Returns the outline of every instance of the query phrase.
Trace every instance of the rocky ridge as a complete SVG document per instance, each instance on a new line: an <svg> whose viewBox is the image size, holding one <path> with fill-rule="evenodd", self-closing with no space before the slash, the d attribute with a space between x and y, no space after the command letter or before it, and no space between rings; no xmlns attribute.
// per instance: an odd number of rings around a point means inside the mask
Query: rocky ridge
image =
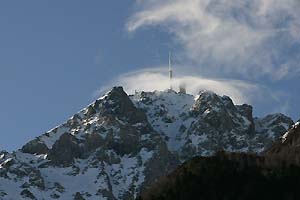
<svg viewBox="0 0 300 200"><path fill-rule="evenodd" d="M141 109L145 110L149 121L152 126L165 140L168 146L169 150L178 154L181 162L191 158L190 155L197 155L208 156L213 155L216 151L223 150L230 152L255 152L260 153L267 148L292 126L293 122L290 118L280 114L271 114L261 118L254 118L252 115L252 106L248 105L234 105L231 99L226 96L221 97L214 93L209 91L201 91L197 97L190 95L177 93L173 91L165 92L154 91L156 92L145 92L137 93L131 97L136 106Z"/></svg>
<svg viewBox="0 0 300 200"><path fill-rule="evenodd" d="M281 114L269 115L261 119L252 117L252 107L248 105L234 105L231 99L225 96L221 97L212 92L202 91L196 96L168 91L141 92L128 96L121 87L115 87L105 95L72 117L68 121L27 143L19 150L12 153L0 152L0 199L133 199L142 191L157 181L159 177L165 175L181 163L197 155L209 156L221 149L234 152L262 152L281 136L293 123L291 119Z"/></svg>

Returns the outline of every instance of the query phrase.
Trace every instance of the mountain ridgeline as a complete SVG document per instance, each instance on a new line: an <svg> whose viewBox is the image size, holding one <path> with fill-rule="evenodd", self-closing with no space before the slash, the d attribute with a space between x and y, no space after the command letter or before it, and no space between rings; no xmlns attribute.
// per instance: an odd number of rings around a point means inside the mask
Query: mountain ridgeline
<svg viewBox="0 0 300 200"><path fill-rule="evenodd" d="M283 134L287 132L294 124L292 120L282 114L272 114L262 118L256 118L252 116L252 107L248 105L234 105L231 99L226 96L221 96L209 91L200 91L197 96L171 91L138 92L133 95L127 95L121 87L114 87L108 93L73 116L63 124L45 133L24 145L21 149L10 153L4 151L0 152L0 199L105 199L109 200L122 199L135 199L141 194L148 194L147 191L151 191L156 183L161 184L159 180L174 170L183 163L197 156L201 156L200 162L213 162L214 157L208 158L219 151L265 154L279 158L283 158L299 150L290 148L290 144L293 144L285 134L286 145L281 144ZM253 160L260 159L257 155L253 155ZM296 162L298 158L290 156Z"/></svg>

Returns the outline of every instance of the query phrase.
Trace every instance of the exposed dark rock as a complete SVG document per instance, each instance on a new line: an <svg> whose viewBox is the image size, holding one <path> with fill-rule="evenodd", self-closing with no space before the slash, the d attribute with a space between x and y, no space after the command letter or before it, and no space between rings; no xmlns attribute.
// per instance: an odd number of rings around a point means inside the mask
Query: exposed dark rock
<svg viewBox="0 0 300 200"><path fill-rule="evenodd" d="M91 117L92 115L96 114L97 111L95 109L91 104L89 107L88 105L87 112L86 113L87 117Z"/></svg>
<svg viewBox="0 0 300 200"><path fill-rule="evenodd" d="M53 194L52 194L49 196L53 199L59 199L60 197L61 196L55 193Z"/></svg>
<svg viewBox="0 0 300 200"><path fill-rule="evenodd" d="M140 148L140 143L139 145L140 138L140 134L136 129L131 126L125 126L120 128L119 135L120 139L118 140L114 140L114 142L112 144L112 148L117 154L121 155L130 154L134 155L139 152Z"/></svg>
<svg viewBox="0 0 300 200"><path fill-rule="evenodd" d="M48 159L51 160L54 165L61 166L69 166L73 163L74 159L75 158L79 158L82 154L80 146L78 145L76 137L68 133L63 133L60 137L54 144L48 155Z"/></svg>
<svg viewBox="0 0 300 200"><path fill-rule="evenodd" d="M108 199L106 200L117 200L112 193L112 192L105 189L100 189L97 191L97 195L100 195L106 198Z"/></svg>
<svg viewBox="0 0 300 200"><path fill-rule="evenodd" d="M37 138L36 139L29 142L25 145L23 146L21 150L23 153L38 154L45 154L49 153L49 150L45 143L44 143Z"/></svg>
<svg viewBox="0 0 300 200"><path fill-rule="evenodd" d="M83 197L78 191L74 196L74 200L85 200L85 198L83 198Z"/></svg>
<svg viewBox="0 0 300 200"><path fill-rule="evenodd" d="M242 104L244 105L238 105L236 106L241 115L245 116L249 121L253 122L253 117L252 112L253 114L253 108L252 106L247 104Z"/></svg>
<svg viewBox="0 0 300 200"><path fill-rule="evenodd" d="M233 129L234 127L234 121L233 123L232 118L230 115L231 111L237 110L236 109L231 101L232 100L227 97L220 97L214 93L210 92L201 92L199 97L196 101L193 107L193 112L198 114L196 115L201 115L205 114L202 120L203 121L207 123L216 129L220 128L224 131Z"/></svg>
<svg viewBox="0 0 300 200"><path fill-rule="evenodd" d="M248 119L251 124L249 127L248 133L254 135L255 133L255 126L253 116L253 107L247 104L242 104L244 105L237 105L236 107L241 115L245 117L247 118L245 119Z"/></svg>
<svg viewBox="0 0 300 200"><path fill-rule="evenodd" d="M102 148L105 142L104 140L98 133L94 132L95 133L88 134L86 135L84 143L84 148L83 153L84 151L87 155L88 154L93 151L102 146Z"/></svg>
<svg viewBox="0 0 300 200"><path fill-rule="evenodd" d="M122 120L125 120L132 124L139 123L144 123L148 120L145 114L142 110L136 108L132 102L129 97L124 91L122 87L114 87L108 94L106 98L105 99L106 101L104 105L105 105L102 112L105 114L105 113L112 114Z"/></svg>
<svg viewBox="0 0 300 200"><path fill-rule="evenodd" d="M31 185L27 182L26 182L20 186L22 187L20 188L30 188Z"/></svg>
<svg viewBox="0 0 300 200"><path fill-rule="evenodd" d="M161 177L169 173L176 168L179 164L180 163L178 158L168 150L166 144L162 143L158 145L158 149L159 149L158 153L156 154L146 163L147 169L145 173L145 180L143 184L142 185L141 190L143 191L150 187L152 185L156 183L159 179Z"/></svg>
<svg viewBox="0 0 300 200"><path fill-rule="evenodd" d="M0 190L0 197L8 196L7 195L7 193L3 191Z"/></svg>
<svg viewBox="0 0 300 200"><path fill-rule="evenodd" d="M20 193L22 197L31 199L36 200L37 198L27 189L24 190Z"/></svg>
<svg viewBox="0 0 300 200"><path fill-rule="evenodd" d="M35 169L27 175L29 178L29 183L33 186L35 186L42 190L45 189L45 183L40 171Z"/></svg>

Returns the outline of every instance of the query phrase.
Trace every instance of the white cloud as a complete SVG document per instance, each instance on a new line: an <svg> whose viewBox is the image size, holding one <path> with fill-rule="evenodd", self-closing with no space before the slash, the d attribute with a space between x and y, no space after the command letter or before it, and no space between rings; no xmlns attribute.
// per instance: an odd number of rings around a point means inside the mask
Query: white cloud
<svg viewBox="0 0 300 200"><path fill-rule="evenodd" d="M133 32L142 27L159 25L165 27L176 39L183 46L186 57L196 63L205 70L214 71L215 74L238 74L250 77L270 76L271 78L280 79L287 77L294 72L299 72L299 65L300 59L297 53L290 54L288 50L292 49L300 54L300 1L296 0L146 0L139 0L137 3L137 11L129 20L127 24L127 31ZM298 44L298 48L294 47Z"/></svg>
<svg viewBox="0 0 300 200"><path fill-rule="evenodd" d="M260 93L260 87L254 84L238 80L216 79L212 79L204 78L198 75L178 74L178 70L176 70L177 73L175 78L173 79L172 84L174 90L178 90L180 84L185 84L189 94L198 94L200 90L209 90L214 92L220 95L226 95L231 97L236 104L252 103L253 98L257 98L256 94ZM114 86L119 85L123 86L124 90L129 94L134 94L135 91L152 91L157 90L161 91L165 90L170 87L170 82L168 76L167 67L162 67L160 68L153 68L145 69L121 75L116 79L107 85L99 89L95 94L95 96L99 96Z"/></svg>
<svg viewBox="0 0 300 200"><path fill-rule="evenodd" d="M246 103L254 106L254 113L258 116L262 116L270 113L271 112L281 112L287 115L290 110L289 97L285 92L272 90L265 86L240 80L224 79L205 78L200 75L195 68L189 67L177 67L173 70L176 72L173 82L173 89L177 91L181 83L185 84L187 89L187 93L197 95L202 90L209 90L221 95L226 95L230 97L235 104L242 104ZM156 90L161 91L168 89L170 85L167 68L166 66L160 67L153 67L140 70L120 75L120 76L93 93L93 98L97 98L103 95L114 86L122 86L128 94L134 94L135 91L152 91Z"/></svg>

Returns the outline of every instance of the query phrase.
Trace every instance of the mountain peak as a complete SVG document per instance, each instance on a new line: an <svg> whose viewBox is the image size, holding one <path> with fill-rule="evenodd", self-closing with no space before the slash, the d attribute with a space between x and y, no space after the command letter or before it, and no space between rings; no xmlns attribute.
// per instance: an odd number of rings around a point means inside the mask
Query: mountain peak
<svg viewBox="0 0 300 200"><path fill-rule="evenodd" d="M181 163L195 156L209 156L222 149L232 152L254 152L259 153L285 132L291 121L285 120L284 115L272 115L262 119L252 118L252 107L248 105L234 105L230 97L218 95L210 91L200 91L198 96L170 91L137 92L133 95L127 95L122 87L114 87L102 97L73 116L69 120L24 145L22 149L12 154L6 153L0 153L0 199L21 199L26 196L38 199L48 198L69 199L80 197L87 199L134 199L141 189L147 187L157 181L159 177L165 175ZM18 192L12 192L5 185L14 185ZM1 179L5 180L3 185Z"/></svg>
<svg viewBox="0 0 300 200"><path fill-rule="evenodd" d="M102 106L103 104L101 111L100 109L100 113L105 114L103 113L108 114L116 116L121 120L125 120L131 123L144 123L147 121L146 116L141 110L136 108L131 100L127 94L123 89L123 87L114 87L111 91L107 93L103 99Z"/></svg>
<svg viewBox="0 0 300 200"><path fill-rule="evenodd" d="M116 86L112 88L105 96L109 96L108 97L118 100L116 99L121 98L127 96L127 95L122 86Z"/></svg>
<svg viewBox="0 0 300 200"><path fill-rule="evenodd" d="M233 102L231 98L227 96L220 96L215 93L211 91L203 90L204 91L200 91L199 95L196 96L196 101L193 107L193 110L197 113L204 114L215 113L219 113L223 115L225 115L231 113L237 112L237 109Z"/></svg>

